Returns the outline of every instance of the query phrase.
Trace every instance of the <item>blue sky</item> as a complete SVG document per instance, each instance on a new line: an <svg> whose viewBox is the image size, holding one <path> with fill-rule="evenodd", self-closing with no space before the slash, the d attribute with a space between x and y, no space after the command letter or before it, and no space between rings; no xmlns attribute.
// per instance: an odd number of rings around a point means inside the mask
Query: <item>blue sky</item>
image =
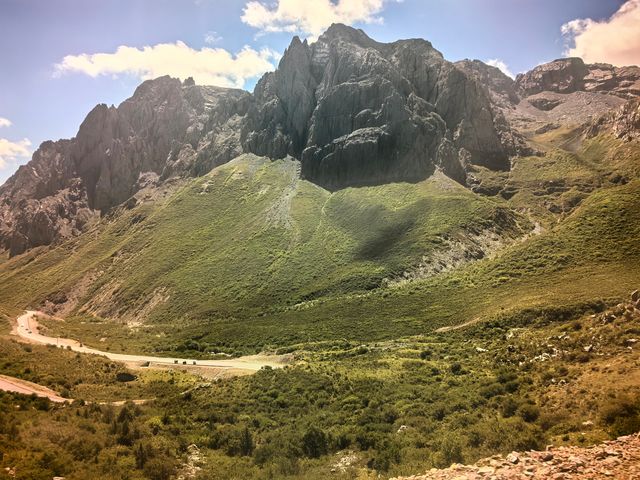
<svg viewBox="0 0 640 480"><path fill-rule="evenodd" d="M261 74L275 64L294 33L313 39L333 18L364 29L373 38L384 41L415 37L427 38L451 61L467 58L499 59L514 73L527 70L540 63L564 56L569 41L579 48L581 35L591 34L625 5L623 0L312 0L305 1L283 0L0 0L0 183L21 164L29 160L25 150L34 151L43 140L73 137L87 112L97 103L117 104L129 96L142 79L165 73L180 75L196 68L196 79L251 89ZM640 5L640 0L630 0L627 4ZM609 52L597 54L605 58Z"/></svg>

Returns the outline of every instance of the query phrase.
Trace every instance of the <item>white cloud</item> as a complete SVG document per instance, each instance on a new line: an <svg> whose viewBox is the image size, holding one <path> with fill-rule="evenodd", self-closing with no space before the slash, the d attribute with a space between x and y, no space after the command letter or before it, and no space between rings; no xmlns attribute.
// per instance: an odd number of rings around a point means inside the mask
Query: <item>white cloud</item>
<svg viewBox="0 0 640 480"><path fill-rule="evenodd" d="M54 77L67 73L81 73L94 77L105 75L119 76L123 74L137 76L143 80L165 75L184 79L192 76L197 84L242 88L247 80L274 69L273 61L277 60L279 56L275 51L265 48L258 51L246 46L235 55L222 48L203 48L199 50L194 49L180 41L139 48L127 46L119 46L114 53L105 53L70 55L65 56L61 62L55 65Z"/></svg>
<svg viewBox="0 0 640 480"><path fill-rule="evenodd" d="M0 117L0 127L10 127L12 124L12 122L6 118Z"/></svg>
<svg viewBox="0 0 640 480"><path fill-rule="evenodd" d="M309 1L291 0L279 0L274 4L254 0L247 3L244 8L241 18L244 23L258 29L263 33L276 32L296 32L307 34L312 38L316 38L333 23L342 23L350 25L356 23L382 23L383 19L378 15L390 0L313 0Z"/></svg>
<svg viewBox="0 0 640 480"><path fill-rule="evenodd" d="M216 43L222 40L222 37L219 35L214 31L210 31L205 34L204 38L204 42L211 45Z"/></svg>
<svg viewBox="0 0 640 480"><path fill-rule="evenodd" d="M31 154L30 148L32 143L26 138L17 142L13 142L3 138L0 138L0 170L8 167L10 163L12 163L21 158L29 157Z"/></svg>
<svg viewBox="0 0 640 480"><path fill-rule="evenodd" d="M568 56L581 57L585 62L590 63L604 62L619 66L632 65L640 65L640 0L628 0L620 9L609 18L604 20L598 21L591 19L576 19L562 25L561 30L569 44L564 53Z"/></svg>
<svg viewBox="0 0 640 480"><path fill-rule="evenodd" d="M513 79L515 78L514 74L511 72L509 68L505 62L499 59L490 59L486 61L486 64L495 67L499 69L506 75Z"/></svg>

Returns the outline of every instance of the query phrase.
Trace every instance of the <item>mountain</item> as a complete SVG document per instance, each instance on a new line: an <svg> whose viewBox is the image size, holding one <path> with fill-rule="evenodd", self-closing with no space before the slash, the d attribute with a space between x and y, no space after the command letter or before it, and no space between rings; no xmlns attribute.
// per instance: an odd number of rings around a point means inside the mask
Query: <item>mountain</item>
<svg viewBox="0 0 640 480"><path fill-rule="evenodd" d="M146 81L118 108L99 105L86 117L75 139L44 143L29 164L22 167L2 188L1 241L14 261L4 262L6 282L18 286L5 301L17 306L33 302L59 314L76 314L159 325L178 317L198 331L216 324L226 331L228 316L274 321L283 325L293 305L302 305L429 280L501 254L566 219L601 188L628 183L638 175L633 156L635 144L611 139L633 140L637 123L637 103L622 99L635 93L630 83L637 69L585 65L577 59L558 60L513 79L479 61L448 62L425 40L405 40L383 45L350 26L334 25L312 45L294 38L275 71L261 78L252 94L238 90L201 86L165 77ZM585 123L584 99L600 116ZM541 94L560 98L558 106L540 105ZM18 256L28 249L49 244L59 247Z"/></svg>
<svg viewBox="0 0 640 480"><path fill-rule="evenodd" d="M245 152L276 159L289 155L301 162L301 176L330 190L398 181L421 181L438 169L465 186L470 164L508 171L512 157L533 152L521 136L531 130L548 130L566 122L583 123L640 94L640 69L633 67L617 68L604 64L586 65L579 59L563 59L539 66L513 81L497 69L478 61L448 62L427 40L403 40L384 45L371 39L364 32L341 25L333 25L311 45L295 37L274 72L266 74L258 83L253 94L238 90L195 85L191 79L182 83L167 76L145 82L118 108L99 105L84 120L75 139L42 143L29 164L20 168L0 189L0 245L14 255L36 246L50 244L85 231L111 208L127 200L143 186L173 177L199 176Z"/></svg>
<svg viewBox="0 0 640 480"><path fill-rule="evenodd" d="M517 152L516 136L502 117L495 117L486 89L463 71L445 59L425 40L410 40L384 44L373 41L361 31L335 24L312 45L294 38L275 72L266 74L258 83L253 96L243 91L201 86L164 77L144 82L131 97L116 108L98 105L86 118L74 139L43 143L29 164L22 167L0 190L0 244L14 256L31 247L48 244L84 231L100 215L131 197L142 185L177 176L199 176L245 152L277 159L289 155L301 162L302 177L333 190L355 185L383 184L393 181L418 181L426 178L437 168L464 185L466 164L477 164L500 170L509 169L509 157Z"/></svg>
<svg viewBox="0 0 640 480"><path fill-rule="evenodd" d="M496 454L531 450L540 457L539 472L586 472L596 463L610 474L615 458L563 459L575 449L535 453L550 444L586 446L640 430L640 354L636 346L640 313L640 116L636 68L585 64L578 59L556 59L514 79L476 59L450 63L424 39L381 44L350 27L335 24L312 44L294 38L276 70L261 78L253 92L202 86L165 77L146 81L118 108L99 105L86 118L74 139L46 142L0 190L0 384L19 377L80 401L60 407L23 395L0 392L0 463L14 478L305 478L389 478L458 464L450 473L473 468L460 466L488 456L491 467L530 468L526 454L496 461ZM234 378L224 377L248 372L203 367L201 361L255 354L284 356L289 364ZM30 337L75 338L76 351L16 342L10 334L15 318L27 309L40 311ZM169 358L124 365L86 351Z"/></svg>
<svg viewBox="0 0 640 480"><path fill-rule="evenodd" d="M48 244L83 231L105 212L128 199L144 185L175 174L204 172L239 155L239 117L245 115L251 99L247 92L213 87L201 87L166 77L145 82L137 88L133 96L116 108L102 104L95 107L80 126L77 136L70 140L43 143L28 164L21 167L0 189L0 244L14 256L31 247Z"/></svg>

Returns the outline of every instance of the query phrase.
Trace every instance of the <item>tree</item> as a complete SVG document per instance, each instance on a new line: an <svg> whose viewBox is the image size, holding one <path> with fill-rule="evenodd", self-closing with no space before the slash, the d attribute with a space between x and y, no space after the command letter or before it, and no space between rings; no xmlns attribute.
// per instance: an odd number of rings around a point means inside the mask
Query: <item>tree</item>
<svg viewBox="0 0 640 480"><path fill-rule="evenodd" d="M144 447L142 443L141 442L135 450L136 468L141 469L144 467L147 461L148 457L148 453L146 449Z"/></svg>
<svg viewBox="0 0 640 480"><path fill-rule="evenodd" d="M243 456L249 456L253 453L254 447L253 439L250 431L246 425L241 433L240 438L240 454Z"/></svg>
<svg viewBox="0 0 640 480"><path fill-rule="evenodd" d="M169 480L175 471L173 460L165 456L153 458L147 461L144 470L145 475L151 480Z"/></svg>
<svg viewBox="0 0 640 480"><path fill-rule="evenodd" d="M302 438L302 449L304 454L308 457L313 458L317 458L327 453L328 447L327 437L324 432L316 427L312 426L307 431Z"/></svg>

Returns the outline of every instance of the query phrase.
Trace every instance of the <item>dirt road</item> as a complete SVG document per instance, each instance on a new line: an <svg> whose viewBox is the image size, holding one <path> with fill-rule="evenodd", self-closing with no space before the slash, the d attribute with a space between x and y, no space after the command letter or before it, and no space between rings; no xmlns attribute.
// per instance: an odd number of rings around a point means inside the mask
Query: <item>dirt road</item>
<svg viewBox="0 0 640 480"><path fill-rule="evenodd" d="M246 356L232 359L214 360L205 360L181 358L171 358L140 355L122 354L103 351L87 347L75 340L45 336L39 333L37 315L46 315L36 311L27 311L17 318L17 324L14 330L15 334L23 339L32 343L58 346L82 353L100 355L115 361L121 362L134 367L145 365L169 366L174 365L196 365L200 367L210 367L249 370L256 371L265 366L276 368L283 367L286 363L285 357L260 355Z"/></svg>
<svg viewBox="0 0 640 480"><path fill-rule="evenodd" d="M59 396L56 392L45 387L37 384L20 379L3 375L0 375L0 390L18 393L28 395L34 394L40 397L48 398L50 401L60 403L67 401L72 401Z"/></svg>

